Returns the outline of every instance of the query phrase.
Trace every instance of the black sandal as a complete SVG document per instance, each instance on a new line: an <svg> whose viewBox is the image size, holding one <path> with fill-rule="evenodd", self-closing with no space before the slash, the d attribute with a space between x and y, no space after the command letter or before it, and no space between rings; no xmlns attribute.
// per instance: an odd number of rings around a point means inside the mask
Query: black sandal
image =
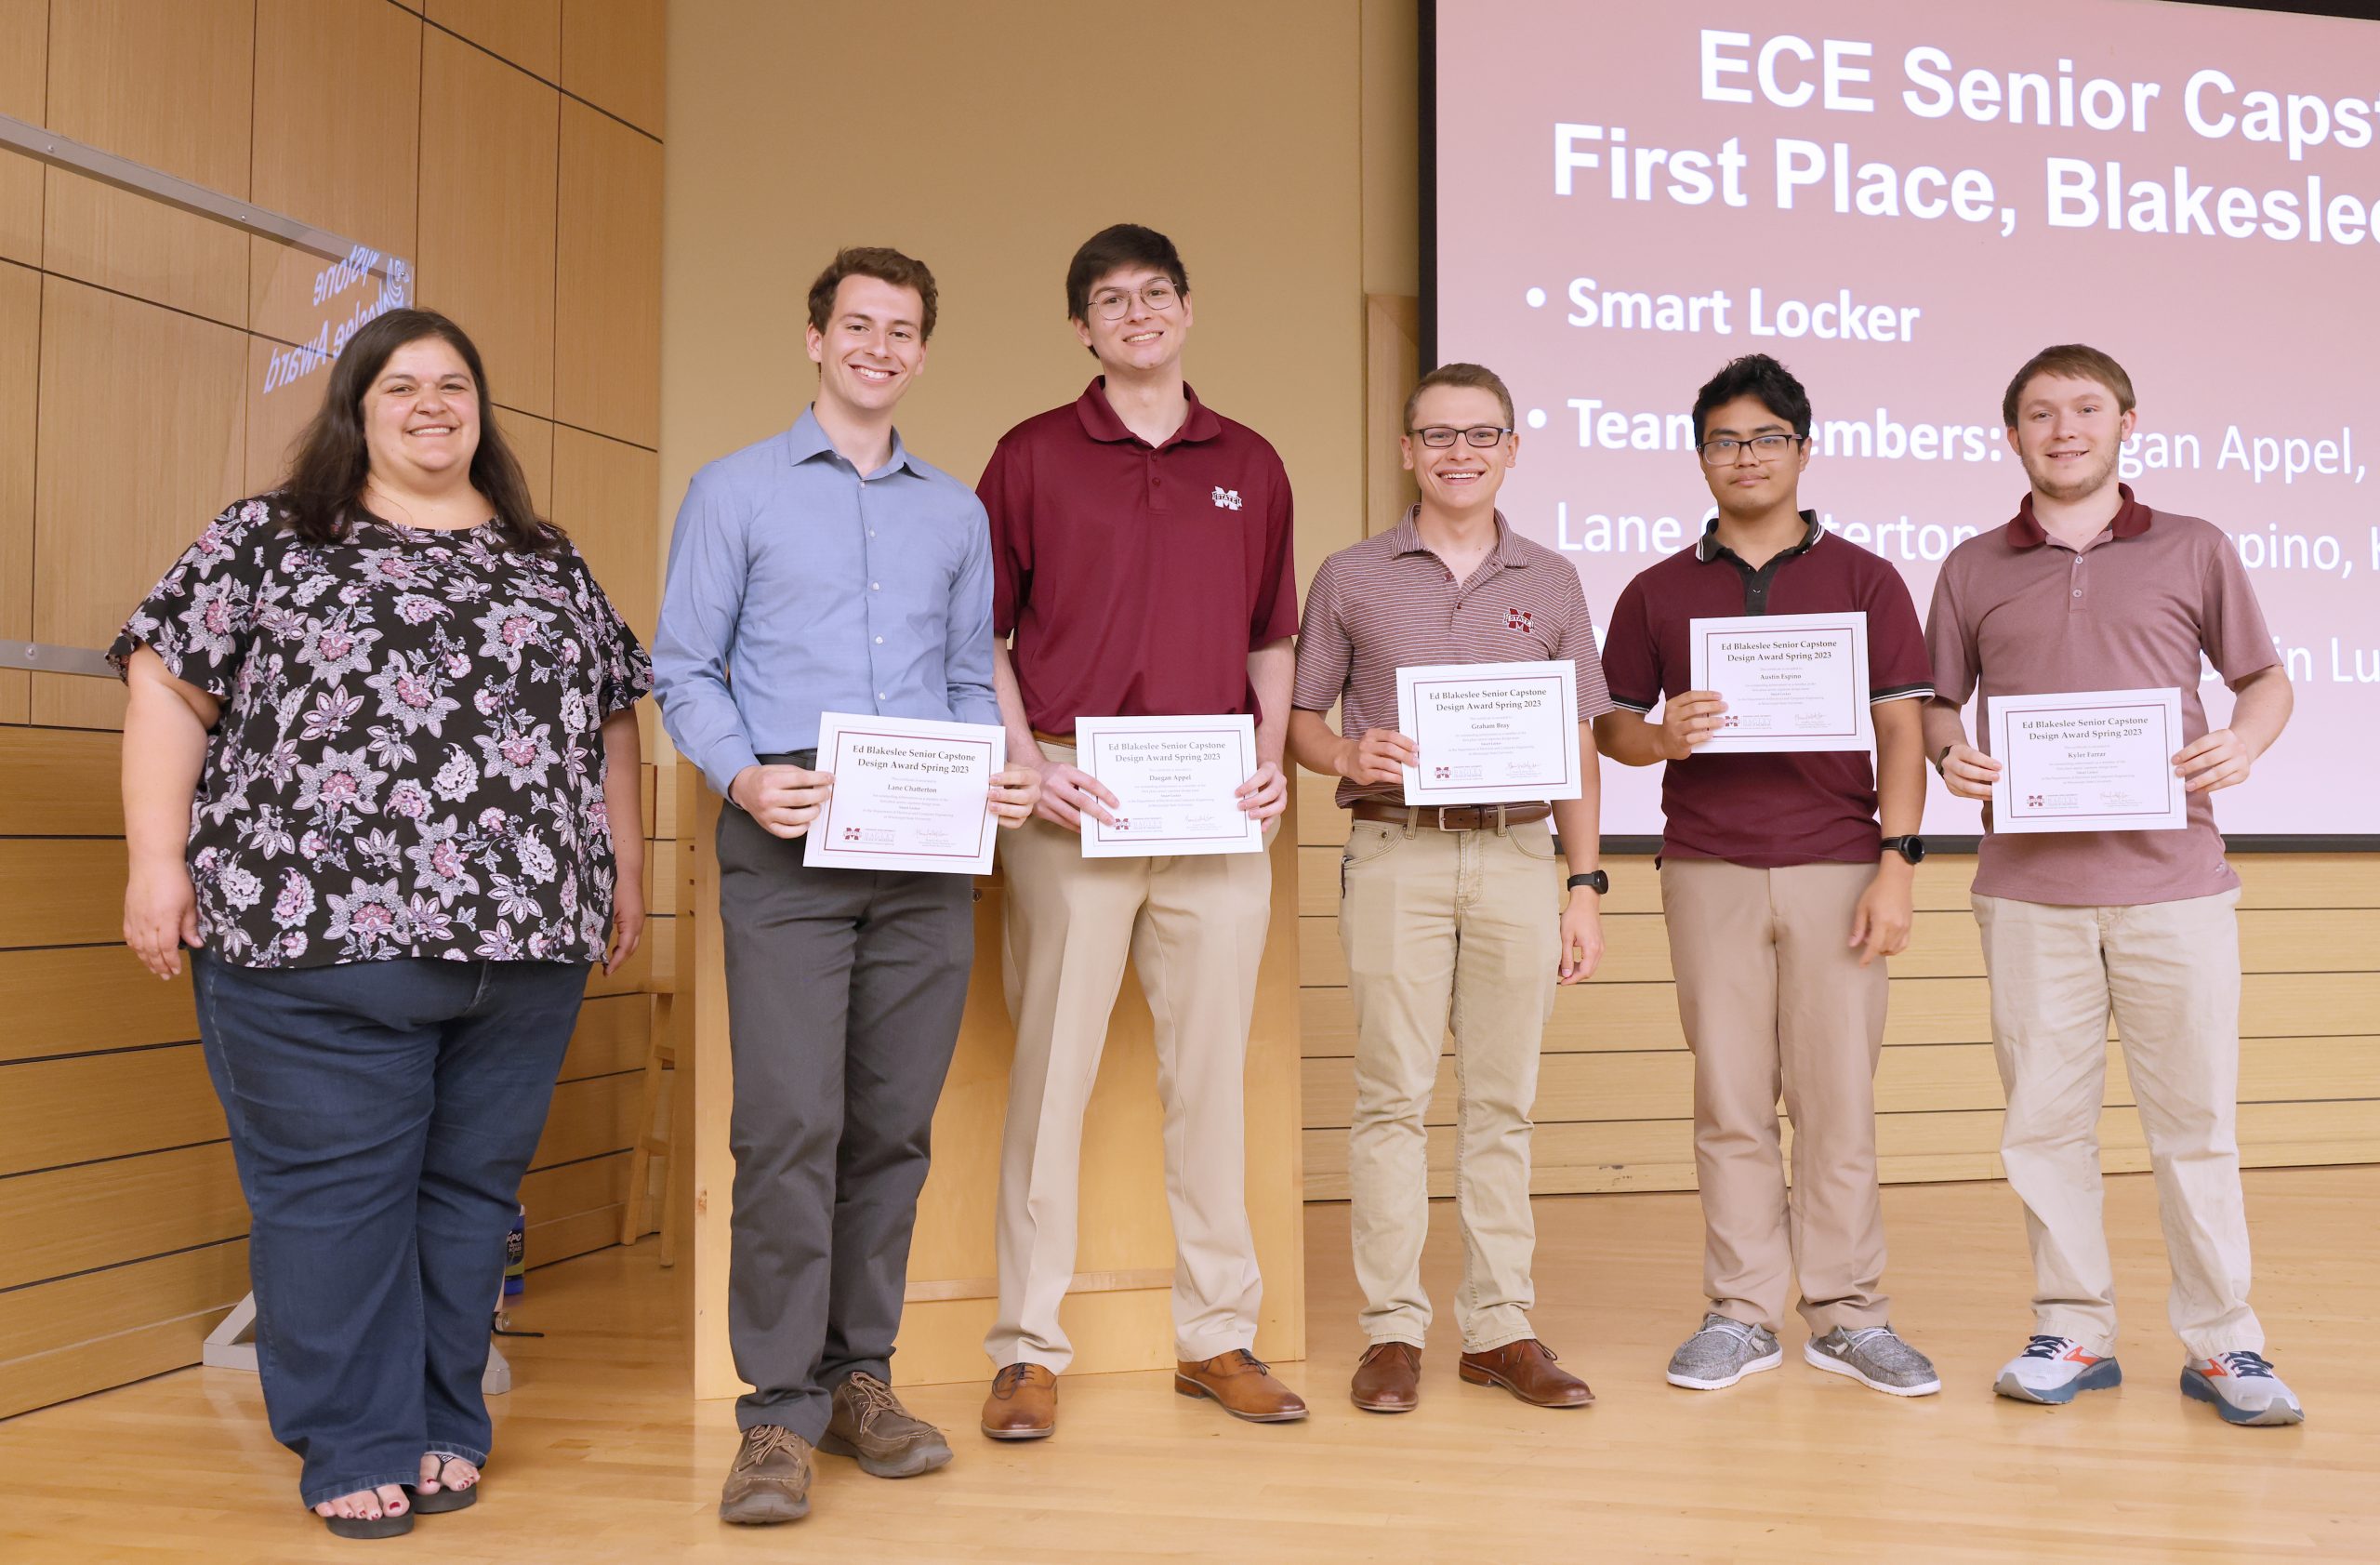
<svg viewBox="0 0 2380 1565"><path fill-rule="evenodd" d="M446 1514L467 1508L476 1504L481 1484L476 1478L469 1486L457 1489L442 1485L438 1490L424 1494L415 1486L406 1486L414 1494L412 1512L428 1515ZM427 1453L439 1459L441 1474L448 1462L467 1462L458 1453L431 1452Z"/></svg>
<svg viewBox="0 0 2380 1565"><path fill-rule="evenodd" d="M385 1514L377 1518L325 1516L320 1518L333 1536L350 1539L377 1539L404 1535L414 1528L414 1510L410 1507L403 1513L392 1516Z"/></svg>

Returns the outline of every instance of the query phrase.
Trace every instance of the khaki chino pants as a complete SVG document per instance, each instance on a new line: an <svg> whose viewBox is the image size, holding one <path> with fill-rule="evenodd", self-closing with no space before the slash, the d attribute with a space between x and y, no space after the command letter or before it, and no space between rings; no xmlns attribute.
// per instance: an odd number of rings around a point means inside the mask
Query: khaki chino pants
<svg viewBox="0 0 2380 1565"><path fill-rule="evenodd" d="M1000 857L1008 882L1003 960L1007 999L1016 1033L998 1200L998 1309L985 1346L997 1366L1028 1361L1063 1373L1073 1354L1058 1315L1075 1269L1082 1122L1129 956L1137 969L1153 1017L1169 1201L1177 1251L1172 1312L1178 1358L1200 1360L1253 1345L1263 1286L1245 1203L1244 1065L1271 905L1270 858L1264 854L1086 860L1078 834L1037 818L1002 836ZM1074 764L1073 748L1043 744L1049 760Z"/></svg>
<svg viewBox="0 0 2380 1565"><path fill-rule="evenodd" d="M1356 1022L1355 1101L1350 1132L1351 1235L1367 1339L1422 1345L1433 1315L1419 1272L1429 1216L1425 1120L1448 1028L1456 1037L1456 1190L1464 1265L1453 1305L1464 1352L1484 1352L1532 1335L1534 1226L1529 1202L1530 1142L1541 1035L1555 994L1560 891L1550 829L1544 822L1463 832L1355 821L1343 855L1340 926Z"/></svg>
<svg viewBox="0 0 2380 1565"><path fill-rule="evenodd" d="M1994 1049L2007 1100L2002 1151L2006 1178L2023 1200L2036 1282L2033 1303L2039 1333L2074 1337L2087 1352L2111 1357L2118 1336L2112 1270L2103 1228L2097 1124L2101 1114L2109 1018L2112 1011L2149 1150L2173 1281L2168 1302L2171 1323L2192 1357L2264 1348L2264 1331L2247 1302L2251 1265L2236 1134L2241 985L2234 890L2209 896L2133 906L2073 907L1973 896L1988 967Z"/></svg>
<svg viewBox="0 0 2380 1565"><path fill-rule="evenodd" d="M1790 1294L1798 1281L1799 1309L1813 1334L1886 1323L1889 1301L1880 1286L1886 1255L1876 1170L1873 1082L1885 1017L1887 978L1882 959L1863 968L1848 940L1859 897L1877 872L1868 864L1816 863L1763 869L1713 859L1669 857L1660 869L1663 901L1683 1027L1695 1058L1695 1149L1700 1199L1706 1221L1705 1288L1712 1310L1736 1320L1780 1329ZM1781 1095L1793 1127L1790 1187L1781 1159L1777 1106Z"/></svg>

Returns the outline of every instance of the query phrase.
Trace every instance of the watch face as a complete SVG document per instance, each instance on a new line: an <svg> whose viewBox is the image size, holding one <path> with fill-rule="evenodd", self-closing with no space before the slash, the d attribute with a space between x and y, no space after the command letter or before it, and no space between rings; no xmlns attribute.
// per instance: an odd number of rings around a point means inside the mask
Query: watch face
<svg viewBox="0 0 2380 1565"><path fill-rule="evenodd" d="M1921 864L1926 855L1926 849L1922 838L1911 836L1899 841L1899 850L1911 865Z"/></svg>

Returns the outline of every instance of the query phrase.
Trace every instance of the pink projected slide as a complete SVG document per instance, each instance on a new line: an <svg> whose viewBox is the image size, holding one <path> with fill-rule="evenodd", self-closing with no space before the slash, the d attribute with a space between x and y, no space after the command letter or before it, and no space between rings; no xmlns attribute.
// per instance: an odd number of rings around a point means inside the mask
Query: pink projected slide
<svg viewBox="0 0 2380 1565"><path fill-rule="evenodd" d="M1441 0L1435 34L1436 358L1484 362L1506 377L1518 401L1522 449L1501 505L1519 530L1574 560L1600 625L1632 575L1692 541L1712 511L1687 415L1698 386L1731 356L1774 353L1809 387L1816 420L1801 499L1832 528L1895 562L1924 612L1940 561L1955 542L2009 520L2028 486L2002 437L2001 395L2012 372L2040 347L2079 339L2111 352L2135 379L2140 420L2121 471L2148 506L2205 517L2228 530L2254 584L2298 696L2295 719L2247 783L2216 800L2217 822L2229 834L2380 834L2380 24L2128 0L2001 0L1979 7L1830 2L1593 6L1567 0ZM1658 833L1658 769L1606 768L1606 832ZM1944 835L1978 831L1977 809L1934 787L1926 829ZM2226 722L2232 697L2202 669L2210 720Z"/></svg>

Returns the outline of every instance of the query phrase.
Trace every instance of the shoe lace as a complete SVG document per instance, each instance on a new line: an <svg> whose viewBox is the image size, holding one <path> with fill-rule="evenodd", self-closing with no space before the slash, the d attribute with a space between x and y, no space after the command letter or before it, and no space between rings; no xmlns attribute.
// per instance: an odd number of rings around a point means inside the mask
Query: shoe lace
<svg viewBox="0 0 2380 1565"><path fill-rule="evenodd" d="M1269 1365L1258 1359L1250 1350L1240 1348L1222 1357L1225 1361L1224 1367L1250 1371L1259 1373L1270 1374Z"/></svg>
<svg viewBox="0 0 2380 1565"><path fill-rule="evenodd" d="M2057 1335L2034 1334L2030 1339L2027 1346L2018 1357L2048 1359L2057 1359L2074 1345L2074 1339Z"/></svg>
<svg viewBox="0 0 2380 1565"><path fill-rule="evenodd" d="M1003 1367L996 1373L993 1389L997 1395L1011 1396L1022 1387L1033 1366L1027 1362L1020 1361Z"/></svg>
<svg viewBox="0 0 2380 1565"><path fill-rule="evenodd" d="M2230 1374L2239 1377L2255 1377L2277 1378L2272 1365L2259 1354L2254 1351L2239 1350L2214 1356Z"/></svg>
<svg viewBox="0 0 2380 1565"><path fill-rule="evenodd" d="M889 1386L870 1374L853 1374L845 1384L854 1404L854 1418L863 1428L869 1426L879 1415L890 1414L900 1416L906 1412Z"/></svg>
<svg viewBox="0 0 2380 1565"><path fill-rule="evenodd" d="M802 1440L788 1428L772 1426L759 1426L747 1431L734 1466L740 1470L756 1467L775 1454L789 1452L798 1456Z"/></svg>
<svg viewBox="0 0 2380 1565"><path fill-rule="evenodd" d="M1708 1315L1697 1334L1722 1334L1741 1343L1749 1343L1761 1328L1715 1314Z"/></svg>

